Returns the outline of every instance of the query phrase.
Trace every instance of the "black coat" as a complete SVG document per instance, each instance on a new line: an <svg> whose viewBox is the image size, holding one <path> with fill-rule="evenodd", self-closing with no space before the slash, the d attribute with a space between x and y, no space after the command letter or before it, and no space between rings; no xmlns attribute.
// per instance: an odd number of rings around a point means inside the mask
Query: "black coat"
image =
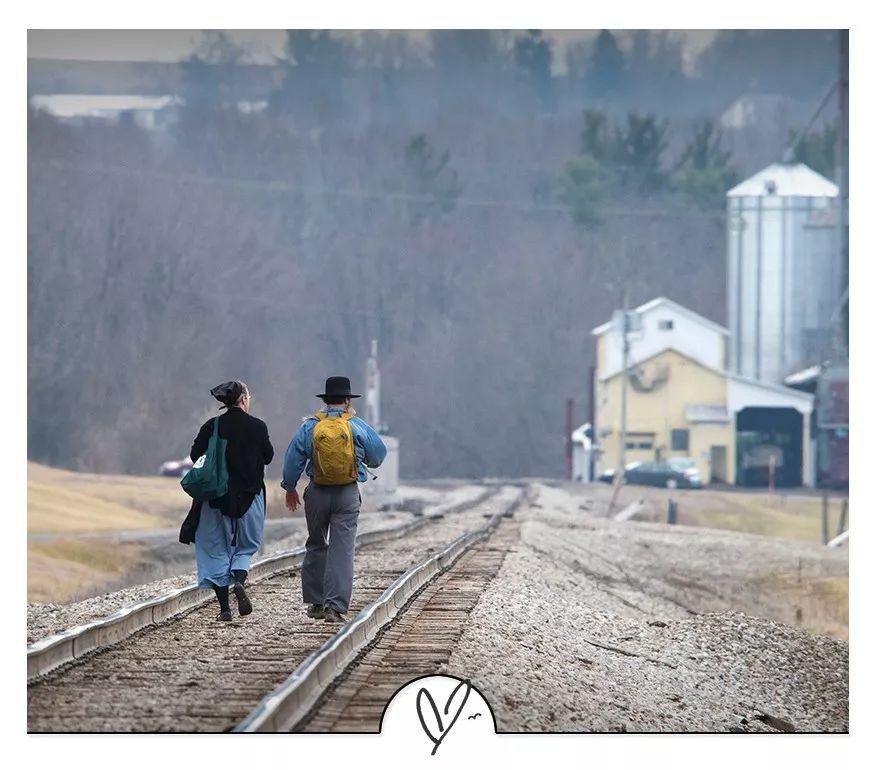
<svg viewBox="0 0 879 770"><path fill-rule="evenodd" d="M273 460L274 452L265 423L237 407L232 407L219 417L218 436L226 440L226 458L229 476L229 492L221 498L210 501L211 506L219 509L226 515L239 518L248 510L256 494L265 493L264 478L264 467ZM194 501L181 528L180 542L193 543L202 504L198 501ZM194 462L205 453L213 430L213 417L200 428L192 446L190 456Z"/></svg>

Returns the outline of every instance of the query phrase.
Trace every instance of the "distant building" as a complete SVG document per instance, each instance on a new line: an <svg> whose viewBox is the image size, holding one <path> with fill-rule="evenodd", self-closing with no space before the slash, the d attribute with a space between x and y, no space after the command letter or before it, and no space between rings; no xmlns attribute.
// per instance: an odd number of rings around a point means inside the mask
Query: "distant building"
<svg viewBox="0 0 879 770"><path fill-rule="evenodd" d="M104 94L63 94L31 95L29 102L32 108L45 112L66 123L77 124L90 120L98 120L114 123L124 116L130 116L137 125L146 130L154 130L164 128L174 120L177 109L185 104L184 98L168 95ZM255 114L263 112L268 108L268 100L239 100L229 104L243 114Z"/></svg>
<svg viewBox="0 0 879 770"><path fill-rule="evenodd" d="M718 121L722 130L727 131L762 127L766 130L776 131L780 129L786 130L802 117L803 108L800 102L784 95L754 93L756 94L743 94L725 109Z"/></svg>
<svg viewBox="0 0 879 770"><path fill-rule="evenodd" d="M593 444L591 423L586 423L581 425L571 433L572 451L572 480L580 482L587 482L592 480L594 448Z"/></svg>
<svg viewBox="0 0 879 770"><path fill-rule="evenodd" d="M783 95L759 93L741 95L717 117L717 123L722 133L724 148L732 152L733 165L744 173L752 173L777 159L780 149L788 145L791 131L804 124L811 112L812 106Z"/></svg>
<svg viewBox="0 0 879 770"><path fill-rule="evenodd" d="M844 293L838 209L838 190L836 185L803 164L774 163L727 192L728 260L727 284L730 337L727 366L731 372L773 384L790 387L815 396L815 412L811 419L813 478L820 486L844 487L848 485L848 457L847 364L829 365L843 357L839 325ZM825 416L835 409L833 418ZM844 410L838 406L844 399Z"/></svg>
<svg viewBox="0 0 879 770"><path fill-rule="evenodd" d="M847 488L849 483L849 416L848 401L849 379L848 365L826 362L792 374L785 379L785 385L815 395L815 408L812 415L811 428L813 439L813 454L816 464L816 482L820 487Z"/></svg>
<svg viewBox="0 0 879 770"><path fill-rule="evenodd" d="M727 372L725 365L728 330L667 298L656 298L632 311L638 331L630 335L629 367L627 376L626 461L648 462L671 457L690 457L696 462L703 480L729 484L764 485L768 482L769 456L775 457L777 485L786 486L812 485L814 476L810 453L810 429L813 395ZM617 468L622 450L621 407L623 368L622 326L613 320L591 331L596 338L595 422L592 437L600 453L599 469Z"/></svg>
<svg viewBox="0 0 879 770"><path fill-rule="evenodd" d="M30 104L34 109L44 111L65 122L78 123L91 119L116 122L124 115L130 115L136 124L145 129L151 130L160 127L163 121L163 116L168 116L172 108L181 103L179 98L169 95L147 96L131 94L65 94L38 94L30 97Z"/></svg>
<svg viewBox="0 0 879 770"><path fill-rule="evenodd" d="M837 186L803 164L774 163L727 192L728 249L727 302L730 336L728 369L735 374L779 385L787 375L828 358L832 351L834 321L841 295L841 275L836 222Z"/></svg>

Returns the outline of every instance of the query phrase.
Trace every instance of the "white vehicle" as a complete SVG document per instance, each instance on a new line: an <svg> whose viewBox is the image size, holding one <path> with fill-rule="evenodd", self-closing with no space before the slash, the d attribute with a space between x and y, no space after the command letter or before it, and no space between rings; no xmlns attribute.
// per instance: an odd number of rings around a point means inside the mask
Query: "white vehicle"
<svg viewBox="0 0 879 770"><path fill-rule="evenodd" d="M182 477L193 467L193 463L189 457L179 460L167 461L161 464L158 475L170 477Z"/></svg>

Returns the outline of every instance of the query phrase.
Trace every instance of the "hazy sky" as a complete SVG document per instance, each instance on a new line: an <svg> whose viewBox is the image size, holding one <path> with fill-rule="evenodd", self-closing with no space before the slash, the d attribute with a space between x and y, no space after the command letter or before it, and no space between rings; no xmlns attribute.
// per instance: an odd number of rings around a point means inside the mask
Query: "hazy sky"
<svg viewBox="0 0 879 770"><path fill-rule="evenodd" d="M200 30L28 30L28 57L35 58L157 61L176 61L189 55L198 44L202 36ZM268 63L283 52L284 30L239 30L229 32L231 37L247 45L254 52L253 61ZM684 30L679 33L685 37L686 44L685 53L689 60L713 38L714 30ZM563 44L573 39L591 37L597 32L593 30L548 30L545 34ZM417 31L410 34L418 36L425 34Z"/></svg>
<svg viewBox="0 0 879 770"><path fill-rule="evenodd" d="M28 57L36 58L156 61L176 61L189 55L203 36L200 30L28 30ZM259 52L278 55L282 52L284 35L283 30L247 30L230 32L231 36Z"/></svg>

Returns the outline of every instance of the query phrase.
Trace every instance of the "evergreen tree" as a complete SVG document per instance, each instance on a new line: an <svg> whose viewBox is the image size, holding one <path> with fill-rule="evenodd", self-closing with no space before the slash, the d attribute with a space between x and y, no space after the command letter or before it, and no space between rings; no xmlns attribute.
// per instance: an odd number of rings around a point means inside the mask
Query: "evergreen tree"
<svg viewBox="0 0 879 770"><path fill-rule="evenodd" d="M685 80L683 69L683 47L680 39L672 36L668 31L660 31L636 30L632 35L631 49L628 56L627 78L633 93L653 101L662 93Z"/></svg>
<svg viewBox="0 0 879 770"><path fill-rule="evenodd" d="M720 30L708 46L697 57L697 70L710 94L720 98L721 103L734 99L743 92L781 94L809 100L819 97L821 91L827 87L828 76L836 72L838 57L838 31L823 29L765 29L761 30Z"/></svg>
<svg viewBox="0 0 879 770"><path fill-rule="evenodd" d="M607 196L608 174L607 168L590 155L580 155L568 161L559 177L559 199L567 208L574 223L585 228L591 228L602 222L601 208Z"/></svg>
<svg viewBox="0 0 879 770"><path fill-rule="evenodd" d="M328 30L287 30L286 35L283 66L284 72L282 83L271 99L271 107L276 114L294 116L300 121L312 124L322 124L338 118L344 111L342 84L343 77L353 67L353 56L349 46L348 38L336 37Z"/></svg>
<svg viewBox="0 0 879 770"><path fill-rule="evenodd" d="M516 66L528 79L545 110L554 109L554 101L553 84L551 70L551 51L549 43L543 38L541 30L529 30L525 36L519 37L515 40L513 53Z"/></svg>
<svg viewBox="0 0 879 770"><path fill-rule="evenodd" d="M697 124L675 165L671 177L672 187L700 208L723 208L726 192L734 185L737 176L735 171L729 164L731 153L722 149L722 136L709 119Z"/></svg>
<svg viewBox="0 0 879 770"><path fill-rule="evenodd" d="M456 30L432 30L429 35L432 61L436 70L448 72L466 72L470 77L479 76L489 69L503 70L505 55L499 46L501 33L495 30L465 29Z"/></svg>
<svg viewBox="0 0 879 770"><path fill-rule="evenodd" d="M456 171L450 165L450 152L446 150L438 156L426 134L419 134L411 139L405 150L405 161L408 177L408 190L420 199L410 202L409 209L413 224L418 224L435 214L447 214L454 209L457 199L463 191L463 186Z"/></svg>
<svg viewBox="0 0 879 770"><path fill-rule="evenodd" d="M837 163L836 154L838 134L838 122L834 121L822 129L807 134L800 138L793 149L794 161L803 163L819 173L830 179L835 179ZM789 142L794 140L796 132L791 130Z"/></svg>
<svg viewBox="0 0 879 770"><path fill-rule="evenodd" d="M607 115L604 111L596 109L586 109L583 113L584 124L580 137L580 154L590 156L600 163L606 165L612 163L616 155L614 132Z"/></svg>
<svg viewBox="0 0 879 770"><path fill-rule="evenodd" d="M662 156L667 146L668 120L659 121L655 115L640 115L634 112L629 114L624 128L615 127L614 162L621 184L640 193L648 193L658 191L665 185L667 174L662 166Z"/></svg>
<svg viewBox="0 0 879 770"><path fill-rule="evenodd" d="M625 58L617 43L616 39L610 31L602 30L595 41L590 59L587 80L589 90L593 95L600 96L613 94L625 86Z"/></svg>
<svg viewBox="0 0 879 770"><path fill-rule="evenodd" d="M192 55L181 63L181 90L186 110L200 112L221 106L235 98L231 87L234 82L236 70L246 52L222 31L208 31Z"/></svg>

